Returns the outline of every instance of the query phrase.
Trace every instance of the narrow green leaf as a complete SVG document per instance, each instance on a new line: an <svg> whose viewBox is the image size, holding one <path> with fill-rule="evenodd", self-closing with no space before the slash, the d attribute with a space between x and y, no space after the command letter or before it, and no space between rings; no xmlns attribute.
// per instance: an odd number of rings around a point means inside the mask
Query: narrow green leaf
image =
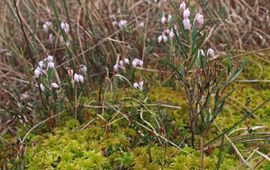
<svg viewBox="0 0 270 170"><path fill-rule="evenodd" d="M182 43L178 34L179 33L177 33L175 28L173 28L173 31L175 35L177 42L177 43L180 47L181 50L185 57L186 58L188 58L187 53L185 49L183 44Z"/></svg>
<svg viewBox="0 0 270 170"><path fill-rule="evenodd" d="M223 159L222 153L223 151L224 139L224 135L223 135L221 140L221 144L219 153L218 158L217 168L215 169L219 170Z"/></svg>
<svg viewBox="0 0 270 170"><path fill-rule="evenodd" d="M227 55L227 63L228 61L227 66L227 74L228 76L231 72L233 66L231 56L229 55Z"/></svg>
<svg viewBox="0 0 270 170"><path fill-rule="evenodd" d="M235 70L233 74L232 74L228 80L225 85L226 86L230 84L232 82L239 76L242 71L244 67L244 62L243 65L242 63L240 67L239 65L239 68Z"/></svg>

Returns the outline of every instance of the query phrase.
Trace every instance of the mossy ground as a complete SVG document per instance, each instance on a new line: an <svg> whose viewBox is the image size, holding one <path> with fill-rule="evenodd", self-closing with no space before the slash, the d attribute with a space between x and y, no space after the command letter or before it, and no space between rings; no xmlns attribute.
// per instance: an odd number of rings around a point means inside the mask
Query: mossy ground
<svg viewBox="0 0 270 170"><path fill-rule="evenodd" d="M188 113L187 101L183 92L170 87L166 87L157 86L149 89L146 95L136 91L124 90L119 89L113 96L107 98L111 105L118 104L114 109L109 109L100 114L100 109L83 107L79 109L79 121L72 118L67 113L60 116L58 122L58 127L54 129L53 133L45 133L35 132L30 134L26 141L24 162L27 169L79 169L154 169L199 169L201 156L199 150L188 147L189 132L187 127ZM214 125L207 136L206 141L210 140L222 132L217 129L224 130L230 127L244 116L244 109L252 110L270 96L269 83L236 83L231 87L236 89L232 97L229 99L223 112ZM236 128L247 128L233 133L229 136L245 159L257 148L262 152L266 154L270 152L269 137L265 133L270 127L269 119L270 117L270 105L267 105L257 111L254 116L249 119ZM252 62L252 57L249 57L249 62L240 79L253 79L270 80L270 67L268 63L260 62ZM223 149L221 169L245 169L247 168L241 161L230 143L226 139ZM204 163L204 169L215 169L219 158L219 147L219 143L215 143L212 150L205 154ZM185 144L179 149L162 139L157 137L142 126L139 126L138 122L148 127L146 122L150 123L158 132L177 145ZM179 109L159 106L151 107L153 103L160 103L179 107ZM260 169L270 169L270 163L265 161L260 165ZM141 102L147 95L147 101L140 103L129 99L134 98ZM84 98L80 101L85 104L89 103L90 98ZM264 126L264 128L252 131L253 126ZM141 120L140 112L143 108L144 121ZM258 163L255 161L250 161L250 165L254 166ZM83 126L89 121L93 121L87 127ZM107 121L97 118L99 114ZM262 68L262 72L258 73L258 67ZM261 160L262 158L257 155L254 158ZM128 116L128 119L122 116L122 113Z"/></svg>

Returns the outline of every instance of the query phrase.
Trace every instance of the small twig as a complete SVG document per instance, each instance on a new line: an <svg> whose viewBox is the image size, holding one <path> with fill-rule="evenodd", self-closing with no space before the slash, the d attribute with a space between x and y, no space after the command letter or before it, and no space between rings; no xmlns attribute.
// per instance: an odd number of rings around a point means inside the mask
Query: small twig
<svg viewBox="0 0 270 170"><path fill-rule="evenodd" d="M14 5L16 10L17 15L19 19L21 28L26 42L28 52L29 52L30 57L33 68L35 67L35 63L33 55L31 49L29 45L30 43L27 37L22 21L19 11L16 4L16 0L13 0Z"/></svg>

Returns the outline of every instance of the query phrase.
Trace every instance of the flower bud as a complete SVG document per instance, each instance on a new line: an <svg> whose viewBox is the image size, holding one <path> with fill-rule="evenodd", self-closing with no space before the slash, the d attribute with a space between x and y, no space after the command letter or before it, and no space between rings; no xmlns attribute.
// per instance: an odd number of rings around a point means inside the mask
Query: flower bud
<svg viewBox="0 0 270 170"><path fill-rule="evenodd" d="M171 39L175 36L173 30L174 29L172 29L169 34L169 36Z"/></svg>
<svg viewBox="0 0 270 170"><path fill-rule="evenodd" d="M124 62L125 64L129 64L129 59L128 58L124 58Z"/></svg>
<svg viewBox="0 0 270 170"><path fill-rule="evenodd" d="M65 27L65 23L63 22L62 21L60 25L61 29L64 29Z"/></svg>
<svg viewBox="0 0 270 170"><path fill-rule="evenodd" d="M158 38L158 43L161 43L163 39L163 36L161 34Z"/></svg>
<svg viewBox="0 0 270 170"><path fill-rule="evenodd" d="M80 72L82 72L85 76L87 72L87 67L84 65L80 65Z"/></svg>
<svg viewBox="0 0 270 170"><path fill-rule="evenodd" d="M187 18L185 19L183 19L183 23L185 30L190 30L191 28L191 24L189 19Z"/></svg>
<svg viewBox="0 0 270 170"><path fill-rule="evenodd" d="M51 82L51 87L55 89L59 88L58 84L54 82L52 84Z"/></svg>
<svg viewBox="0 0 270 170"><path fill-rule="evenodd" d="M69 24L66 23L66 25L64 29L65 34L66 33L69 33L70 28Z"/></svg>
<svg viewBox="0 0 270 170"><path fill-rule="evenodd" d="M74 78L73 78L76 83L84 83L84 77L81 75L75 73L74 76Z"/></svg>
<svg viewBox="0 0 270 170"><path fill-rule="evenodd" d="M132 85L134 86L133 87L140 90L143 90L143 86L144 82L142 81L138 82L140 83L136 82Z"/></svg>
<svg viewBox="0 0 270 170"><path fill-rule="evenodd" d="M211 48L209 48L207 52L207 56L211 58L214 58L215 54L214 50Z"/></svg>
<svg viewBox="0 0 270 170"><path fill-rule="evenodd" d="M42 73L42 69L39 67L37 67L34 71L35 78L39 78Z"/></svg>
<svg viewBox="0 0 270 170"><path fill-rule="evenodd" d="M189 8L188 8L184 10L183 14L183 18L186 19L190 16L190 12Z"/></svg>
<svg viewBox="0 0 270 170"><path fill-rule="evenodd" d="M184 2L183 1L180 5L180 11L184 11L186 8L186 3Z"/></svg>
<svg viewBox="0 0 270 170"><path fill-rule="evenodd" d="M73 69L69 68L68 70L68 74L71 78L73 75Z"/></svg>
<svg viewBox="0 0 270 170"><path fill-rule="evenodd" d="M53 24L51 22L47 21L43 24L43 30L47 33L49 31L49 27Z"/></svg>
<svg viewBox="0 0 270 170"><path fill-rule="evenodd" d="M167 42L168 38L164 33L162 36L163 41L166 42Z"/></svg>
<svg viewBox="0 0 270 170"><path fill-rule="evenodd" d="M79 75L75 73L73 79L75 82L79 83L80 82L79 77Z"/></svg>
<svg viewBox="0 0 270 170"><path fill-rule="evenodd" d="M119 71L119 67L118 64L115 64L113 67L114 72L118 72Z"/></svg>
<svg viewBox="0 0 270 170"><path fill-rule="evenodd" d="M133 85L133 87L137 89L138 87L139 89L139 85L136 81Z"/></svg>
<svg viewBox="0 0 270 170"><path fill-rule="evenodd" d="M169 35L170 31L171 30L167 29L163 31L163 34L167 35L165 36Z"/></svg>
<svg viewBox="0 0 270 170"><path fill-rule="evenodd" d="M197 13L195 17L195 21L200 25L202 25L204 23L204 19L203 15L202 15L198 13Z"/></svg>
<svg viewBox="0 0 270 170"><path fill-rule="evenodd" d="M161 21L162 24L164 24L168 21L167 20L166 16L162 16Z"/></svg>
<svg viewBox="0 0 270 170"><path fill-rule="evenodd" d="M49 27L45 24L43 24L43 30L47 33L49 29Z"/></svg>
<svg viewBox="0 0 270 170"><path fill-rule="evenodd" d="M120 59L119 64L121 67L124 67L124 62L125 61L121 60Z"/></svg>
<svg viewBox="0 0 270 170"><path fill-rule="evenodd" d="M48 62L48 63L47 67L52 69L56 67L55 66L53 62Z"/></svg>
<svg viewBox="0 0 270 170"><path fill-rule="evenodd" d="M198 51L198 55L199 57L204 56L205 56L205 54L203 50L201 49L199 50Z"/></svg>
<svg viewBox="0 0 270 170"><path fill-rule="evenodd" d="M132 67L135 68L136 68L138 64L138 60L135 58L132 62Z"/></svg>
<svg viewBox="0 0 270 170"><path fill-rule="evenodd" d="M83 83L84 83L84 77L82 75L78 75L80 76L78 77L80 82Z"/></svg>
<svg viewBox="0 0 270 170"><path fill-rule="evenodd" d="M141 67L143 67L143 61L142 60L138 60L138 65Z"/></svg>
<svg viewBox="0 0 270 170"><path fill-rule="evenodd" d="M39 61L38 65L41 69L42 68L46 67L45 63L42 59L41 61Z"/></svg>
<svg viewBox="0 0 270 170"><path fill-rule="evenodd" d="M54 39L54 38L53 34L49 34L48 40L50 44L52 44Z"/></svg>
<svg viewBox="0 0 270 170"><path fill-rule="evenodd" d="M62 30L64 30L65 33L68 33L70 29L70 27L68 23L62 22L61 22L60 26Z"/></svg>
<svg viewBox="0 0 270 170"><path fill-rule="evenodd" d="M49 55L47 57L47 61L49 62L53 62L53 58L54 60L53 56Z"/></svg>
<svg viewBox="0 0 270 170"><path fill-rule="evenodd" d="M40 89L43 93L45 90L45 88L43 84L42 83L38 86L40 86Z"/></svg>
<svg viewBox="0 0 270 170"><path fill-rule="evenodd" d="M120 20L118 24L119 28L122 28L126 26L127 25L127 21L125 20Z"/></svg>

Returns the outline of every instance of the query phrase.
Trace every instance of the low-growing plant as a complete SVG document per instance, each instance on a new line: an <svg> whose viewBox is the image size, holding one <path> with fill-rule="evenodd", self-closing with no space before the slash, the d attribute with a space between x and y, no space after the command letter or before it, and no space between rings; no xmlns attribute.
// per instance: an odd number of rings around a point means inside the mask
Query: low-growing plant
<svg viewBox="0 0 270 170"><path fill-rule="evenodd" d="M16 159L7 161L15 167L28 167L23 163L27 163L34 168L47 168L78 169L83 168L110 169L127 169L131 168L144 169L162 169L171 167L175 169L206 168L213 169L217 164L217 169L222 168L229 169L235 166L237 161L229 159L230 165L224 165L223 158L229 153L221 154L227 144L230 152L235 145L240 149L244 149L245 145L236 145L226 141L227 134L251 116L269 101L269 99L251 111L247 108L248 102L242 110L244 117L238 115L236 122L230 122L230 126L218 135L213 137L214 125L222 116L226 104L233 94L234 90L230 85L235 81L244 68L245 62L234 60L229 54L222 55L214 50L214 46L209 47L208 41L212 33L207 31L209 20L205 21L204 16L200 11L198 1L183 1L179 6L173 1L168 1L175 12L163 8L158 22L149 19L153 9L161 10L159 5L164 2L152 2L154 7L148 7L144 13L132 20L120 11L116 13L109 8L101 12L94 1L76 1L80 9L77 21L69 13L66 0L61 1L48 0L49 15L39 21L32 18L32 13L38 16L38 12L34 10L27 11L32 25L26 25L23 10L18 9L20 4L13 0L13 4L5 0L22 32L27 47L25 51L18 49L16 41L12 42L12 49L16 56L30 56L19 58L24 62L23 71L27 73L27 84L29 96L24 94L24 99L19 99L20 95L9 95L14 98L20 112L14 111L7 111L23 119L26 112L31 112L35 120L36 125L28 127L23 127L21 132L14 133L18 138L15 151ZM31 132L47 122L52 133L42 135L44 141L39 140L36 146L30 147L30 144L36 145ZM151 92L156 91L151 87L154 83L169 86L172 90L160 90L164 87L157 87L155 97L151 97ZM161 78L151 83L154 78L147 76L156 72ZM149 68L158 60L159 65L153 69ZM36 4L29 1L29 5L27 9ZM208 147L216 141L221 144ZM40 162L43 155L47 158L44 162ZM259 111L268 115L267 109ZM34 30L34 25L38 25L39 31ZM247 128L248 133L252 133L252 128ZM9 36L5 43L7 45L11 38ZM151 56L158 56L156 60L152 60ZM13 123L14 118L11 122L7 120L7 125ZM47 152L43 152L46 148L51 147ZM141 0L134 8L141 5ZM63 1L63 8L58 9ZM78 126L89 121L86 125ZM112 5L119 1L112 1ZM22 102L25 98L32 98ZM249 138L252 134L243 137ZM156 28L160 28L158 34ZM66 128L57 127L62 125ZM245 139L236 138L240 141ZM171 159L172 154L175 158Z"/></svg>
<svg viewBox="0 0 270 170"><path fill-rule="evenodd" d="M167 19L161 18L161 22L165 29L160 37L158 37L158 41L166 45L167 39L176 37L173 44L177 50L175 55L172 59L168 58L164 63L168 65L173 71L180 84L185 89L185 94L189 104L189 128L191 133L190 144L193 147L199 146L202 154L202 162L203 164L204 143L204 139L216 118L222 113L224 105L228 98L233 92L233 90L228 90L228 86L238 77L243 69L244 64L238 64L234 63L229 55L227 57L227 62L223 62L223 58L215 53L211 47L207 50L202 49L206 40L207 34L204 30L207 25L202 14L196 13L197 7L197 3L191 5L183 1L180 6L180 14L177 10L177 14L174 19L175 21ZM200 135L200 142L196 143L196 135ZM177 26L173 24L176 22Z"/></svg>

